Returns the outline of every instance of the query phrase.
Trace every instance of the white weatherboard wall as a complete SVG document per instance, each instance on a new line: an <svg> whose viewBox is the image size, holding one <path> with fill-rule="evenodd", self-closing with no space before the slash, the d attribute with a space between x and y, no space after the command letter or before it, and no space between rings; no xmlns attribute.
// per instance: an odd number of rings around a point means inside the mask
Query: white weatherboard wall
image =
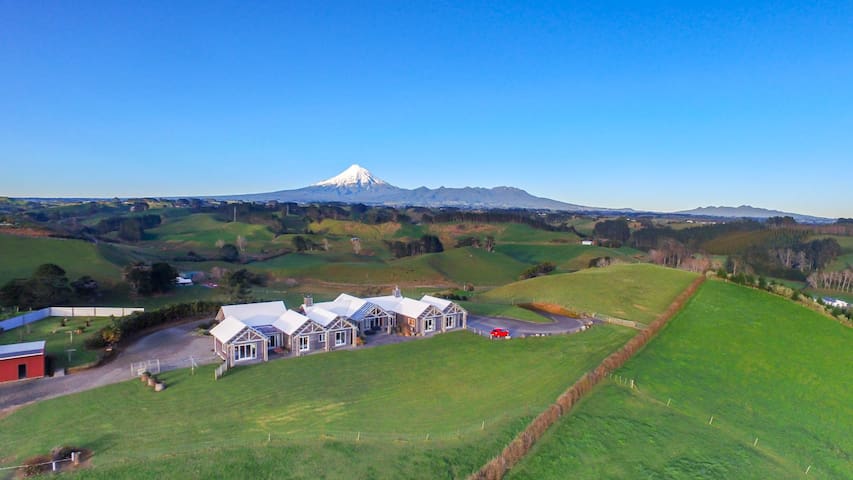
<svg viewBox="0 0 853 480"><path fill-rule="evenodd" d="M135 312L144 312L144 308L138 307L47 307L42 309L26 313L0 322L0 329L7 331L51 316L74 317L106 317L110 316L123 317Z"/></svg>

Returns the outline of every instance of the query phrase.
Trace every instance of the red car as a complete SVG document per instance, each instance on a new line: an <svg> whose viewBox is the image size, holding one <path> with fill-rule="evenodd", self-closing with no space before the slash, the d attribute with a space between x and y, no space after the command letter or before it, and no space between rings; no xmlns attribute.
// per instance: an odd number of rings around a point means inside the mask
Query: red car
<svg viewBox="0 0 853 480"><path fill-rule="evenodd" d="M510 336L510 332L506 329L502 328L494 328L491 332L490 334L491 338L511 338Z"/></svg>

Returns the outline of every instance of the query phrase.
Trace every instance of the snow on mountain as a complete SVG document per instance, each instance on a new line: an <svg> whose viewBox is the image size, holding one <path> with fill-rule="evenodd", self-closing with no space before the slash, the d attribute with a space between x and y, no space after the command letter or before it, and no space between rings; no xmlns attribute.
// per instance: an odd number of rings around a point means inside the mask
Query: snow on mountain
<svg viewBox="0 0 853 480"><path fill-rule="evenodd" d="M338 175L315 184L313 186L335 187L339 188L357 186L363 188L369 188L375 185L388 185L386 182L374 176L371 172L357 164L353 164L348 168Z"/></svg>

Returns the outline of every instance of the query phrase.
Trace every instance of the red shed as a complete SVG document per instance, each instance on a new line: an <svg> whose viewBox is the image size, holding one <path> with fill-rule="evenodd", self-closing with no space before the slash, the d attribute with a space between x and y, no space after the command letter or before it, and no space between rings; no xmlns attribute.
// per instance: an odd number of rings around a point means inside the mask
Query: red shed
<svg viewBox="0 0 853 480"><path fill-rule="evenodd" d="M45 341L37 341L35 342L30 342L6 345L0 345L0 382L2 382L44 377L45 373Z"/></svg>

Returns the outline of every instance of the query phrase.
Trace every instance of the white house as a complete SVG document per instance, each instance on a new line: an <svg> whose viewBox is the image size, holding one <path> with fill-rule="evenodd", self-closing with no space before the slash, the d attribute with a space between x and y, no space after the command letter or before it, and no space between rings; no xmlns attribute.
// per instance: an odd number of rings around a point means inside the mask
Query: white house
<svg viewBox="0 0 853 480"><path fill-rule="evenodd" d="M395 287L392 295L368 298L365 300L380 306L386 311L394 314L398 326L402 335L429 335L455 328L465 328L467 321L467 312L455 303L433 297L425 296L420 300L403 297L399 289Z"/></svg>
<svg viewBox="0 0 853 480"><path fill-rule="evenodd" d="M344 318L340 319L334 314L324 314L319 310L313 314L304 315L298 312L287 309L283 301L276 301L222 306L215 319L221 322L209 331L214 339L214 351L231 367L237 364L267 361L270 350L281 349L288 350L299 355L319 350L326 351L353 346L356 338L356 327Z"/></svg>
<svg viewBox="0 0 853 480"><path fill-rule="evenodd" d="M582 245L587 246L591 246L595 243L591 240L582 240L581 243Z"/></svg>
<svg viewBox="0 0 853 480"><path fill-rule="evenodd" d="M303 309L308 308L312 309L319 308L336 314L345 318L362 332L370 330L384 329L387 333L391 332L392 327L396 324L394 315L373 302L344 293L339 295L334 301L313 303L311 296L306 296L303 305Z"/></svg>

